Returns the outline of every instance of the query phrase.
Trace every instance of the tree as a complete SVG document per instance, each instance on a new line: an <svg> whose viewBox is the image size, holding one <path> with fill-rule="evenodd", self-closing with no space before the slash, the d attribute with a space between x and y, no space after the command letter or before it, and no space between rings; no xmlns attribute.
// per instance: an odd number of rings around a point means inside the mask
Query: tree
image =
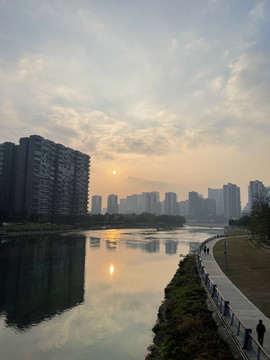
<svg viewBox="0 0 270 360"><path fill-rule="evenodd" d="M253 201L252 206L252 208L250 218L251 219L250 224L250 229L253 235L257 235L260 239L265 240L270 240L270 202L269 195L265 192L259 195L259 197Z"/></svg>

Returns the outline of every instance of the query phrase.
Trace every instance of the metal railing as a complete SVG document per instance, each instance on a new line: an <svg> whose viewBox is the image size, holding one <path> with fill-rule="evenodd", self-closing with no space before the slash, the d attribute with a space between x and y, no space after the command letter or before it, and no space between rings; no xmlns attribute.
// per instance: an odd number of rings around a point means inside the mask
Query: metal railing
<svg viewBox="0 0 270 360"><path fill-rule="evenodd" d="M232 332L236 340L239 344L246 352L247 356L251 356L254 360L255 357L258 360L270 360L270 356L265 350L259 343L252 333L252 329L246 328L230 306L230 302L224 298L218 289L216 284L210 279L209 274L207 274L200 255L201 251L206 244L210 241L218 238L222 238L225 236L218 235L207 239L200 246L197 256L197 262L199 273L202 279L209 294L215 303L221 315Z"/></svg>

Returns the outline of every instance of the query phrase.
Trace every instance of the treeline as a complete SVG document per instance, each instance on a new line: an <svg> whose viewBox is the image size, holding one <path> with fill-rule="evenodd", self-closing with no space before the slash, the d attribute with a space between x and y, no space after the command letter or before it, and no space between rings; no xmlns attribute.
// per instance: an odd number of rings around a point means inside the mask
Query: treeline
<svg viewBox="0 0 270 360"><path fill-rule="evenodd" d="M165 215L156 215L145 212L139 214L115 214L111 215L107 214L103 215L100 214L96 215L90 215L90 217L92 224L112 224L110 223L119 224L125 224L129 225L138 224L152 224L156 226L159 224L163 224L183 226L185 222L185 218L181 216Z"/></svg>
<svg viewBox="0 0 270 360"><path fill-rule="evenodd" d="M270 205L269 207L270 202L267 197L263 197L254 201L252 206L251 213L243 216L237 220L230 220L228 225L235 226L246 227L251 231L252 235L257 237L262 240L266 240L270 241Z"/></svg>
<svg viewBox="0 0 270 360"><path fill-rule="evenodd" d="M181 216L165 215L156 215L145 212L138 215L136 214L104 214L76 216L69 215L67 216L61 215L41 216L33 214L27 220L27 221L39 223L63 224L67 224L77 226L77 225L87 227L108 225L111 226L127 226L144 225L157 227L170 226L183 226L185 222L185 218ZM9 221L26 223L26 220L19 218L9 219Z"/></svg>

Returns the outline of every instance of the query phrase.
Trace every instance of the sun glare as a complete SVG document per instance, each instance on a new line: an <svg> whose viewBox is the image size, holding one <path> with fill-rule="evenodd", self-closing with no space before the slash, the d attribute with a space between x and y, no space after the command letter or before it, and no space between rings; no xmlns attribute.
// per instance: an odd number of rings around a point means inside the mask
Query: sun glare
<svg viewBox="0 0 270 360"><path fill-rule="evenodd" d="M116 175L117 173L117 171L115 169L112 173L114 174L112 175Z"/></svg>
<svg viewBox="0 0 270 360"><path fill-rule="evenodd" d="M111 263L109 272L111 276L113 275L114 271L114 265L112 264Z"/></svg>

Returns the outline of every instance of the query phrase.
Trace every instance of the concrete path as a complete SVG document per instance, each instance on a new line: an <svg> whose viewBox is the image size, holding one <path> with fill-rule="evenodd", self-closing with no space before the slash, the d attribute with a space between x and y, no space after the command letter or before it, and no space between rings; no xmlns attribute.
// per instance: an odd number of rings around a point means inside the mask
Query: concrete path
<svg viewBox="0 0 270 360"><path fill-rule="evenodd" d="M221 239L216 239L207 243L207 247L209 248L209 255L205 254L202 250L201 254L201 258L205 267L206 273L208 273L211 280L216 284L218 289L225 299L229 301L231 307L234 311L242 323L248 328L252 329L252 333L257 339L256 326L258 324L258 320L262 319L264 324L266 328L266 332L264 338L264 342L263 346L269 355L270 353L270 319L265 316L254 304L250 302L246 296L230 281L222 271L214 259L212 249L215 243Z"/></svg>

